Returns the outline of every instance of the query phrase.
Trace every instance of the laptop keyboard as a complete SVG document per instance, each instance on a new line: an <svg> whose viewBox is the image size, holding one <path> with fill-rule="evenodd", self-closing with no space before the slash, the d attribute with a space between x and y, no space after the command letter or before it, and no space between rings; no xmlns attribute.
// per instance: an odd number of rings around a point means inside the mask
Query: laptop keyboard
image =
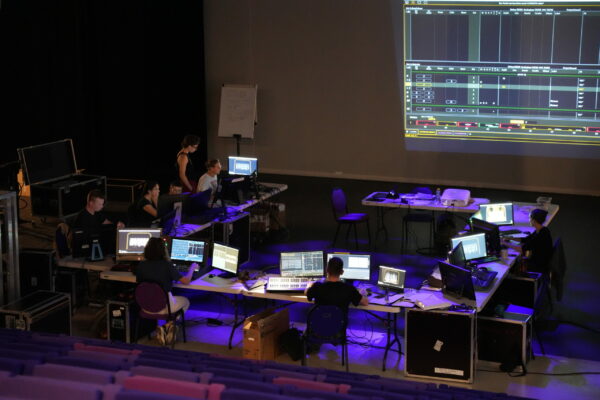
<svg viewBox="0 0 600 400"><path fill-rule="evenodd" d="M492 283L498 273L495 271L487 271L479 269L474 269L471 274L472 274L473 285L477 289L485 289L489 287Z"/></svg>

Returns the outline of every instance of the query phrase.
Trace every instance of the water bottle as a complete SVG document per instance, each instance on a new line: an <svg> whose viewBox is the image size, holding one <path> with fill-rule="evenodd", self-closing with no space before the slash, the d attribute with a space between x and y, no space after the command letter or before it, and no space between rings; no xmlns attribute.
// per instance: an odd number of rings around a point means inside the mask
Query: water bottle
<svg viewBox="0 0 600 400"><path fill-rule="evenodd" d="M435 196L435 200L438 205L441 201L441 189L438 187L436 190Z"/></svg>

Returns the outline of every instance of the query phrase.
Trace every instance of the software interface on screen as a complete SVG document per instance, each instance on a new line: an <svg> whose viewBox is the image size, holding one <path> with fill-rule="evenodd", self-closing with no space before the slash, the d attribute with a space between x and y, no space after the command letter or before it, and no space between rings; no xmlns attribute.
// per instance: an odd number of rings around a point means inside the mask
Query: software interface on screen
<svg viewBox="0 0 600 400"><path fill-rule="evenodd" d="M170 259L178 261L186 261L199 263L203 263L205 242L201 241L188 240L176 239L172 239L171 248Z"/></svg>
<svg viewBox="0 0 600 400"><path fill-rule="evenodd" d="M217 268L223 271L229 272L234 274L237 273L238 264L239 250L235 248L229 247L218 243L214 243L213 248L212 259L212 263L213 267Z"/></svg>
<svg viewBox="0 0 600 400"><path fill-rule="evenodd" d="M397 289L403 289L404 287L406 270L384 266L379 266L379 272L378 285L380 286L392 288Z"/></svg>
<svg viewBox="0 0 600 400"><path fill-rule="evenodd" d="M491 223L498 225L513 225L513 203L492 203L490 204L484 204L480 205L479 214L482 220Z"/></svg>
<svg viewBox="0 0 600 400"><path fill-rule="evenodd" d="M451 245L453 249L459 244L457 243L462 243L465 258L467 261L470 260L485 257L487 256L486 241L484 233L479 233L477 234L467 235L456 237L451 239Z"/></svg>
<svg viewBox="0 0 600 400"><path fill-rule="evenodd" d="M161 237L161 229L139 228L126 228L124 229L119 229L117 235L117 256L123 257L124 256L141 256L143 255L146 244L151 237Z"/></svg>
<svg viewBox="0 0 600 400"><path fill-rule="evenodd" d="M282 252L280 256L280 270L281 276L308 276L321 277L324 273L324 255L322 251L309 251L305 252Z"/></svg>
<svg viewBox="0 0 600 400"><path fill-rule="evenodd" d="M228 161L228 170L230 175L251 175L257 172L257 158L241 157L233 156L229 156Z"/></svg>
<svg viewBox="0 0 600 400"><path fill-rule="evenodd" d="M333 256L342 259L344 272L340 278L351 280L370 280L370 255L366 254L333 253L327 253L327 261L329 261Z"/></svg>
<svg viewBox="0 0 600 400"><path fill-rule="evenodd" d="M405 116L405 134L407 138L547 143L590 145L600 145L599 83L600 79L600 1L474 1L433 0L429 1L403 1L403 33Z"/></svg>

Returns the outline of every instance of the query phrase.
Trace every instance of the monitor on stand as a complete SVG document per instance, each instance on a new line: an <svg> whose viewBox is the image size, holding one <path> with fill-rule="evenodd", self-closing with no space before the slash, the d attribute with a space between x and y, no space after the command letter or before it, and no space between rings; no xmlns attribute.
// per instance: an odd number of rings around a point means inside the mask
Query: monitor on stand
<svg viewBox="0 0 600 400"><path fill-rule="evenodd" d="M213 243L212 260L212 266L224 272L218 277L225 278L231 278L236 276L238 270L239 256L239 249L238 249L217 243Z"/></svg>
<svg viewBox="0 0 600 400"><path fill-rule="evenodd" d="M361 281L370 281L370 254L341 253L327 253L327 263L331 258L336 257L342 259L344 272L341 276L342 279L354 281L354 280Z"/></svg>
<svg viewBox="0 0 600 400"><path fill-rule="evenodd" d="M323 251L304 251L302 252L282 252L280 255L280 272L281 276L298 277L324 277L324 255Z"/></svg>

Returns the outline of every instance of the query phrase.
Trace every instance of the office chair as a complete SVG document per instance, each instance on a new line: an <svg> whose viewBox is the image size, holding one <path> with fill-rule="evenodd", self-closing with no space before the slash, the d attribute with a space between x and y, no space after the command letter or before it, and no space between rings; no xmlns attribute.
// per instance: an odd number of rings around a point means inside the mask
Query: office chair
<svg viewBox="0 0 600 400"><path fill-rule="evenodd" d="M155 320L161 320L172 321L175 325L179 316L181 318L181 322L184 344L186 341L186 334L185 327L184 310L181 309L172 314L168 293L158 283L150 281L145 281L137 284L135 291L135 302L139 305L140 309L136 324L136 328L134 337L137 343L140 322L140 318ZM166 309L168 313L156 314ZM175 341L170 346L174 347Z"/></svg>
<svg viewBox="0 0 600 400"><path fill-rule="evenodd" d="M358 250L358 238L356 225L362 223L366 223L369 243L369 248L371 245L371 239L368 214L364 213L349 213L348 210L346 198L344 191L340 188L333 188L331 195L331 201L334 217L338 224L332 245L334 248L338 234L342 225L347 225L348 229L346 235L346 240L347 242L351 227L354 227L355 245Z"/></svg>
<svg viewBox="0 0 600 400"><path fill-rule="evenodd" d="M302 365L306 365L306 358L307 350L309 345L320 345L326 343L342 346L342 353L341 357L342 365L345 365L347 373L349 370L349 365L346 330L347 326L347 312L336 306L330 305L315 305L309 312L307 318L307 326L303 336L303 348Z"/></svg>
<svg viewBox="0 0 600 400"><path fill-rule="evenodd" d="M425 223L429 224L429 244L428 249L432 249L433 245L435 230L435 220L433 211L417 210L409 210L402 220L403 230L402 246L401 250L402 254L406 254L406 249L408 245L408 233L410 224L415 223ZM427 187L417 187L410 192L413 194L425 194L432 195L431 189Z"/></svg>

